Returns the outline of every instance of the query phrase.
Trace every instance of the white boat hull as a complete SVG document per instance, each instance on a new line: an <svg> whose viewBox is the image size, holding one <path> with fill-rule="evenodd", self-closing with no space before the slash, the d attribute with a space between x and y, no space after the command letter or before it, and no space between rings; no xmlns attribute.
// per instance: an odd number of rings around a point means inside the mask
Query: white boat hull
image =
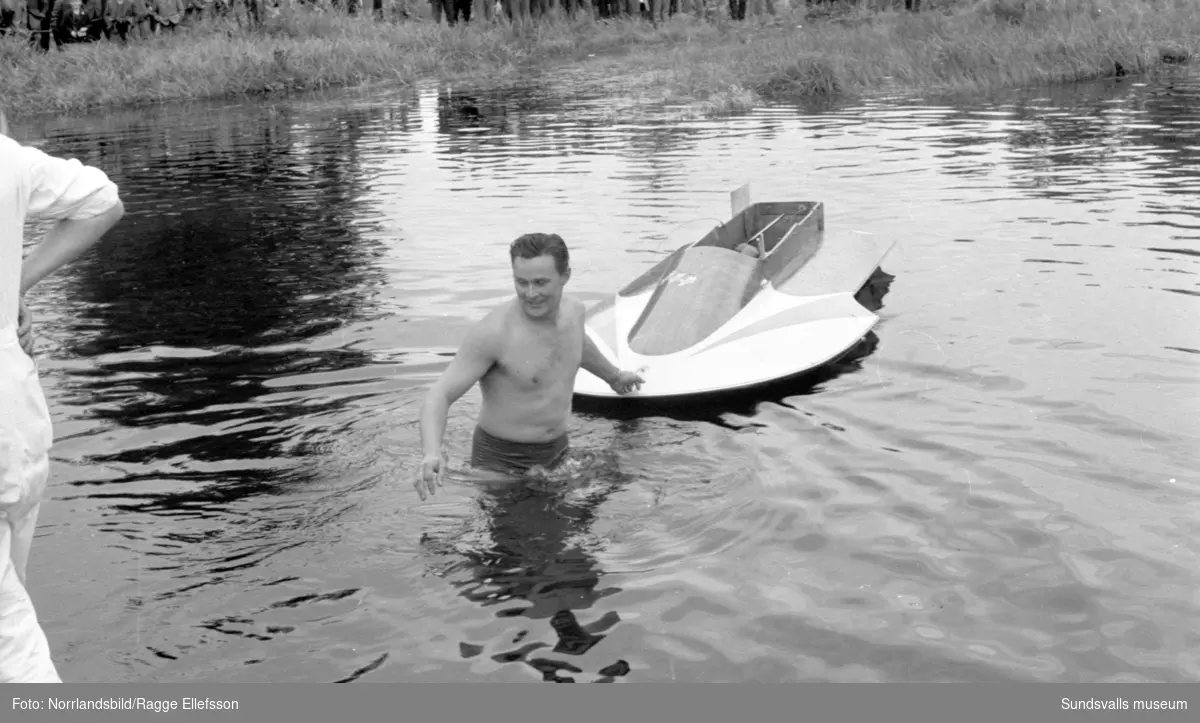
<svg viewBox="0 0 1200 723"><path fill-rule="evenodd" d="M633 352L624 344L619 351L609 348L589 326L586 333L605 355L622 369L637 370L645 382L639 390L622 395L616 393L602 380L583 369L576 377L575 393L590 397L662 398L677 397L748 388L790 377L821 366L840 356L864 338L878 322L878 317L858 304L850 293L820 297L796 298L776 293L772 294L781 308L777 313L764 317L741 315L704 343L686 351L664 356L644 356ZM766 327L729 340L739 332L755 326Z"/></svg>

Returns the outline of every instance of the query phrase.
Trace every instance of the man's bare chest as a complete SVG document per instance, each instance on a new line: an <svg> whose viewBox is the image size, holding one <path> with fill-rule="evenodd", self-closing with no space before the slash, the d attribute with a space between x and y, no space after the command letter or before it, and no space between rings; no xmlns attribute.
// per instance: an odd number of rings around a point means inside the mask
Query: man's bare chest
<svg viewBox="0 0 1200 723"><path fill-rule="evenodd" d="M580 330L568 327L544 331L533 331L523 330L510 336L498 365L519 386L533 388L545 387L573 377L578 368L582 354L582 336Z"/></svg>

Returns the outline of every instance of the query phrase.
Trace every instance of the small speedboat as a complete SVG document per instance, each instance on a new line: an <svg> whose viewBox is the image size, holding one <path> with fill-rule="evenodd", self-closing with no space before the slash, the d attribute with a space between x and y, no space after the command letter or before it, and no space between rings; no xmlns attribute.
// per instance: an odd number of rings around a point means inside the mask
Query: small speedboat
<svg viewBox="0 0 1200 723"><path fill-rule="evenodd" d="M879 319L854 298L893 246L893 242L853 233L827 239L822 202L752 202L749 184L732 193L732 218L697 241L682 246L625 287L587 311L586 334L620 369L637 370L645 381L640 390L620 396L595 375L581 369L576 377L575 394L592 398L673 398L750 388L798 375L838 359L867 335Z"/></svg>

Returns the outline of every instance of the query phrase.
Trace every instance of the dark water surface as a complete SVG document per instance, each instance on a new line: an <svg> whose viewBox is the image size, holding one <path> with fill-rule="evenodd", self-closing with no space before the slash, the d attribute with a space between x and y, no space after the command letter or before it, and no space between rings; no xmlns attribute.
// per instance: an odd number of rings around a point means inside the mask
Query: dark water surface
<svg viewBox="0 0 1200 723"><path fill-rule="evenodd" d="M1200 79L1182 77L1020 93L966 107L877 100L849 107L767 109L728 121L626 116L601 99L453 97L437 89L371 98L159 109L90 118L26 121L18 136L104 166L122 186L129 214L104 247L36 290L42 368L58 431L50 493L31 565L32 591L67 680L380 681L1200 680ZM896 239L878 328L856 357L818 379L716 407L637 417L595 409L574 418L574 446L602 458L594 470L552 489L486 489L458 480L422 504L408 482L418 456L417 403L423 388L443 369L468 323L511 294L505 246L520 232L561 232L575 248L573 290L590 303L728 215L728 192L750 179L778 198L826 201L830 239L868 233ZM447 437L461 465L479 401L474 390L453 410Z"/></svg>

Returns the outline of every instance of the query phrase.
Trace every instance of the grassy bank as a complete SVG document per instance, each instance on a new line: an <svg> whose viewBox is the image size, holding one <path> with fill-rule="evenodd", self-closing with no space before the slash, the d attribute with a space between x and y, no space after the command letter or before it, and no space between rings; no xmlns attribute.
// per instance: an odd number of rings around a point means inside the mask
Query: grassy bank
<svg viewBox="0 0 1200 723"><path fill-rule="evenodd" d="M427 78L485 86L506 84L532 69L573 67L649 99L689 104L705 113L742 109L770 97L815 94L855 94L882 89L919 92L966 92L1151 71L1165 62L1184 62L1200 53L1200 16L1191 0L927 0L923 12L879 11L863 7L816 16L797 9L735 23L720 18L713 23L678 15L657 28L641 21L544 20L524 26L478 22L453 28L424 21L393 23L297 8L283 10L256 31L217 21L126 46L114 41L72 46L66 52L36 53L20 38L0 37L0 101L15 115L47 111L297 91L378 83L407 84Z"/></svg>

